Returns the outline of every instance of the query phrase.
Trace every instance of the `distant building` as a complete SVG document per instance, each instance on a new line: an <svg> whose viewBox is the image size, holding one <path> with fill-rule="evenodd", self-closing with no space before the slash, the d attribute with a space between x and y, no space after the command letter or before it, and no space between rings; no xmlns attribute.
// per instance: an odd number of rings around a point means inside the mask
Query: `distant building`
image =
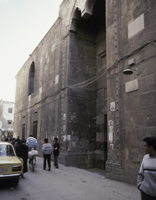
<svg viewBox="0 0 156 200"><path fill-rule="evenodd" d="M13 102L6 101L0 100L0 139L2 139L2 140L9 136L13 136L13 132L14 120L14 111L15 103Z"/></svg>
<svg viewBox="0 0 156 200"><path fill-rule="evenodd" d="M26 137L32 134L38 139L38 149L41 154L41 148L46 136L52 144L54 137L58 137L61 147L59 161L68 167L69 165L82 168L90 168L94 167L106 169L106 177L135 184L136 178L144 152L142 145L142 140L144 136L151 135L156 135L156 42L156 19L155 15L156 7L156 1L139 0L64 0L60 6L59 17L22 67L16 76L16 81L15 122L14 127L15 131Z"/></svg>

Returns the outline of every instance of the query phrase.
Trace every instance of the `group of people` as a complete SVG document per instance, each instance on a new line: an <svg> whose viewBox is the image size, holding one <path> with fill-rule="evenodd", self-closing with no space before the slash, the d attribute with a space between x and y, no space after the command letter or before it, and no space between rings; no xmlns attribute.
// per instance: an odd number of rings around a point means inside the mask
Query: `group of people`
<svg viewBox="0 0 156 200"><path fill-rule="evenodd" d="M144 149L146 154L143 158L137 178L137 186L138 188L141 192L141 199L144 200L156 200L156 137L150 136L151 137L146 137L143 139L144 143ZM17 139L13 138L9 141L7 138L6 141L10 142L14 146L17 156L21 157L22 158L24 162L23 173L27 172L27 166L28 152L31 148L36 149L37 149L37 139L30 135L30 137L28 137L27 141L24 139L20 140L19 136ZM48 142L48 138L45 138L44 141L45 142L42 147L43 159L44 157L43 164L43 170L47 169L46 168L46 162L48 165L49 172L51 169L51 156L53 152L54 158L54 165L57 169L58 167L58 159L60 146L57 138L54 138L54 144L52 145Z"/></svg>
<svg viewBox="0 0 156 200"><path fill-rule="evenodd" d="M5 141L11 143L14 147L15 151L17 151L17 147L21 145L21 141L19 135L16 140L14 137L7 137L6 136Z"/></svg>
<svg viewBox="0 0 156 200"><path fill-rule="evenodd" d="M46 167L46 161L48 164L49 172L51 169L51 155L53 151L54 159L54 164L55 168L58 168L58 159L60 146L58 142L58 139L56 138L54 138L54 142L53 147L49 142L48 144L48 140L46 137L44 140L45 144L43 144L42 148L42 152L44 157L43 168L45 171Z"/></svg>
<svg viewBox="0 0 156 200"><path fill-rule="evenodd" d="M37 140L37 139L31 135L25 140L23 137L21 141L19 136L18 135L17 139L13 138L6 138L5 141L10 142L14 147L16 153L18 157L22 158L23 160L23 169L22 178L24 178L24 173L28 172L28 168L27 164L28 158L28 152L32 150L32 149L37 150L37 145L38 147ZM54 144L52 145L48 142L48 138L45 138L44 141L45 142L42 147L43 159L43 167L44 171L46 168L46 164L48 164L48 168L50 172L51 168L51 156L53 153L54 157L54 164L55 168L59 168L58 163L58 159L60 146L58 142L58 140L55 136L54 140Z"/></svg>

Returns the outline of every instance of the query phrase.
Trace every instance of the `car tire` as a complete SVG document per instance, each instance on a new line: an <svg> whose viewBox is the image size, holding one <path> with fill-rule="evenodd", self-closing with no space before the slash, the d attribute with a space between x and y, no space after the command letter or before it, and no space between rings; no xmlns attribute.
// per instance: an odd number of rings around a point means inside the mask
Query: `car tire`
<svg viewBox="0 0 156 200"><path fill-rule="evenodd" d="M14 186L18 185L19 181L19 176L18 178L14 178L13 181L13 185L16 185Z"/></svg>

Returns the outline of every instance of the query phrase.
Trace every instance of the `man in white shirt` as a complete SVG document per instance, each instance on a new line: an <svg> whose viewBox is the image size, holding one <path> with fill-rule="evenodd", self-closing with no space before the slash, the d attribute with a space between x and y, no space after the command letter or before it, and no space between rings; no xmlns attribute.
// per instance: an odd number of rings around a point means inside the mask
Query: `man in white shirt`
<svg viewBox="0 0 156 200"><path fill-rule="evenodd" d="M137 186L138 188L141 192L141 196L142 200L156 200L156 137L146 137L143 139L144 143L144 147L146 155L143 158L140 168L137 178Z"/></svg>
<svg viewBox="0 0 156 200"><path fill-rule="evenodd" d="M52 152L53 148L52 150L52 146L49 142L48 144L48 139L46 138L44 139L45 143L46 144L43 144L42 148L42 152L44 157L43 168L45 171L46 167L46 160L48 162L49 172L51 169L51 156Z"/></svg>

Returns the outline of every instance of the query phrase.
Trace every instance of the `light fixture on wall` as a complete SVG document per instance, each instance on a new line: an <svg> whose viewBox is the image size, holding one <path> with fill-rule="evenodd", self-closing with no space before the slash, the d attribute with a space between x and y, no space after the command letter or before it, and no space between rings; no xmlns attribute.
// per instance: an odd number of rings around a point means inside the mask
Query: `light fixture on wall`
<svg viewBox="0 0 156 200"><path fill-rule="evenodd" d="M128 60L128 65L129 67L123 71L124 76L125 75L129 75L133 74L133 71L137 71L138 73L138 70L132 70L131 68L135 63L135 61L133 57L132 59Z"/></svg>

